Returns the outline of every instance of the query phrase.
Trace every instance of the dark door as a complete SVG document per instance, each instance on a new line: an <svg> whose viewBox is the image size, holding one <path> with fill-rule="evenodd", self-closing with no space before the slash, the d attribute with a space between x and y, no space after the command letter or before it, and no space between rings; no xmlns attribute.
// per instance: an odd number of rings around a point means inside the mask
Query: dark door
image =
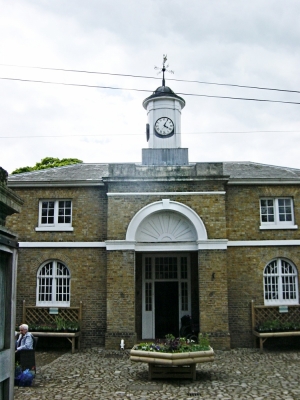
<svg viewBox="0 0 300 400"><path fill-rule="evenodd" d="M180 336L179 335L179 305L178 282L155 282L155 338L164 338L166 334L172 334L176 337Z"/></svg>

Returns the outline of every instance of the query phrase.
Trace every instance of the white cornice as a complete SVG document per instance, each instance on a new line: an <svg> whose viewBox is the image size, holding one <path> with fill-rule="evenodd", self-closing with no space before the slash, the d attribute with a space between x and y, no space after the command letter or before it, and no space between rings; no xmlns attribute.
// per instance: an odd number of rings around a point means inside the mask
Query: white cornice
<svg viewBox="0 0 300 400"><path fill-rule="evenodd" d="M246 241L228 241L228 247L245 247L252 246L250 247L257 246L300 246L300 240L260 240L248 241L244 240Z"/></svg>
<svg viewBox="0 0 300 400"><path fill-rule="evenodd" d="M182 196L195 195L225 195L227 191L204 191L202 192L108 192L107 195L108 197L117 196L161 196L178 195Z"/></svg>
<svg viewBox="0 0 300 400"><path fill-rule="evenodd" d="M139 243L134 241L122 240L110 240L103 242L19 242L19 247L22 248L105 248L109 251L118 250L132 250L141 252L148 251L186 251L209 250L225 250L229 247L239 247L284 246L300 246L300 240L275 240L229 241L226 239L213 239L211 240L200 240L196 242L171 242Z"/></svg>
<svg viewBox="0 0 300 400"><path fill-rule="evenodd" d="M19 242L19 247L22 248L51 248L49 247L56 248L101 248L106 247L106 246L105 242Z"/></svg>
<svg viewBox="0 0 300 400"><path fill-rule="evenodd" d="M106 246L107 250L132 250L140 252L144 252L173 251L186 251L209 250L226 250L227 246L227 240L222 239L218 240L202 240L195 242L157 242L141 243L132 241L120 240L116 240L106 241Z"/></svg>

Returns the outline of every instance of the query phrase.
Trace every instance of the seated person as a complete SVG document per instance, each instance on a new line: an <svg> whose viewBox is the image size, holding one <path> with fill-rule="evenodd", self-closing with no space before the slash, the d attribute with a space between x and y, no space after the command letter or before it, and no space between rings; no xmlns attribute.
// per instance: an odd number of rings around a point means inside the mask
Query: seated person
<svg viewBox="0 0 300 400"><path fill-rule="evenodd" d="M22 350L33 349L33 339L31 333L28 332L28 326L27 324L23 324L19 326L20 334L16 342L16 360L17 358L18 352Z"/></svg>

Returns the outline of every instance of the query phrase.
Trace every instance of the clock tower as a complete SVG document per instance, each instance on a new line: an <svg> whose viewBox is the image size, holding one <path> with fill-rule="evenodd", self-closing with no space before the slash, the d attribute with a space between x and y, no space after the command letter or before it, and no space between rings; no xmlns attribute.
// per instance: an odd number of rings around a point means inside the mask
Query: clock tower
<svg viewBox="0 0 300 400"><path fill-rule="evenodd" d="M188 165L188 149L181 149L181 111L185 105L185 100L172 91L169 87L165 85L165 78L164 74L166 70L165 62L168 58L164 55L162 71L163 73L162 86L158 87L153 93L143 101L143 107L147 110L148 118L148 122L146 125L146 136L148 143L148 149L142 149L142 165Z"/></svg>

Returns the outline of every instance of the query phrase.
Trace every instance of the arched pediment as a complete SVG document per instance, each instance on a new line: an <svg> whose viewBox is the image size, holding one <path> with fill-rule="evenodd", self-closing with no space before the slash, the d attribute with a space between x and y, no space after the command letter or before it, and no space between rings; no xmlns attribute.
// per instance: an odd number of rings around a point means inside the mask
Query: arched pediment
<svg viewBox="0 0 300 400"><path fill-rule="evenodd" d="M197 237L195 229L191 222L183 215L172 211L162 211L150 215L142 221L137 230L135 240L139 242L158 242L191 241L197 240Z"/></svg>
<svg viewBox="0 0 300 400"><path fill-rule="evenodd" d="M133 218L128 227L126 236L126 240L141 242L194 242L198 240L207 240L207 235L205 227L199 216L190 208L183 204L166 199L149 205L140 210Z"/></svg>

